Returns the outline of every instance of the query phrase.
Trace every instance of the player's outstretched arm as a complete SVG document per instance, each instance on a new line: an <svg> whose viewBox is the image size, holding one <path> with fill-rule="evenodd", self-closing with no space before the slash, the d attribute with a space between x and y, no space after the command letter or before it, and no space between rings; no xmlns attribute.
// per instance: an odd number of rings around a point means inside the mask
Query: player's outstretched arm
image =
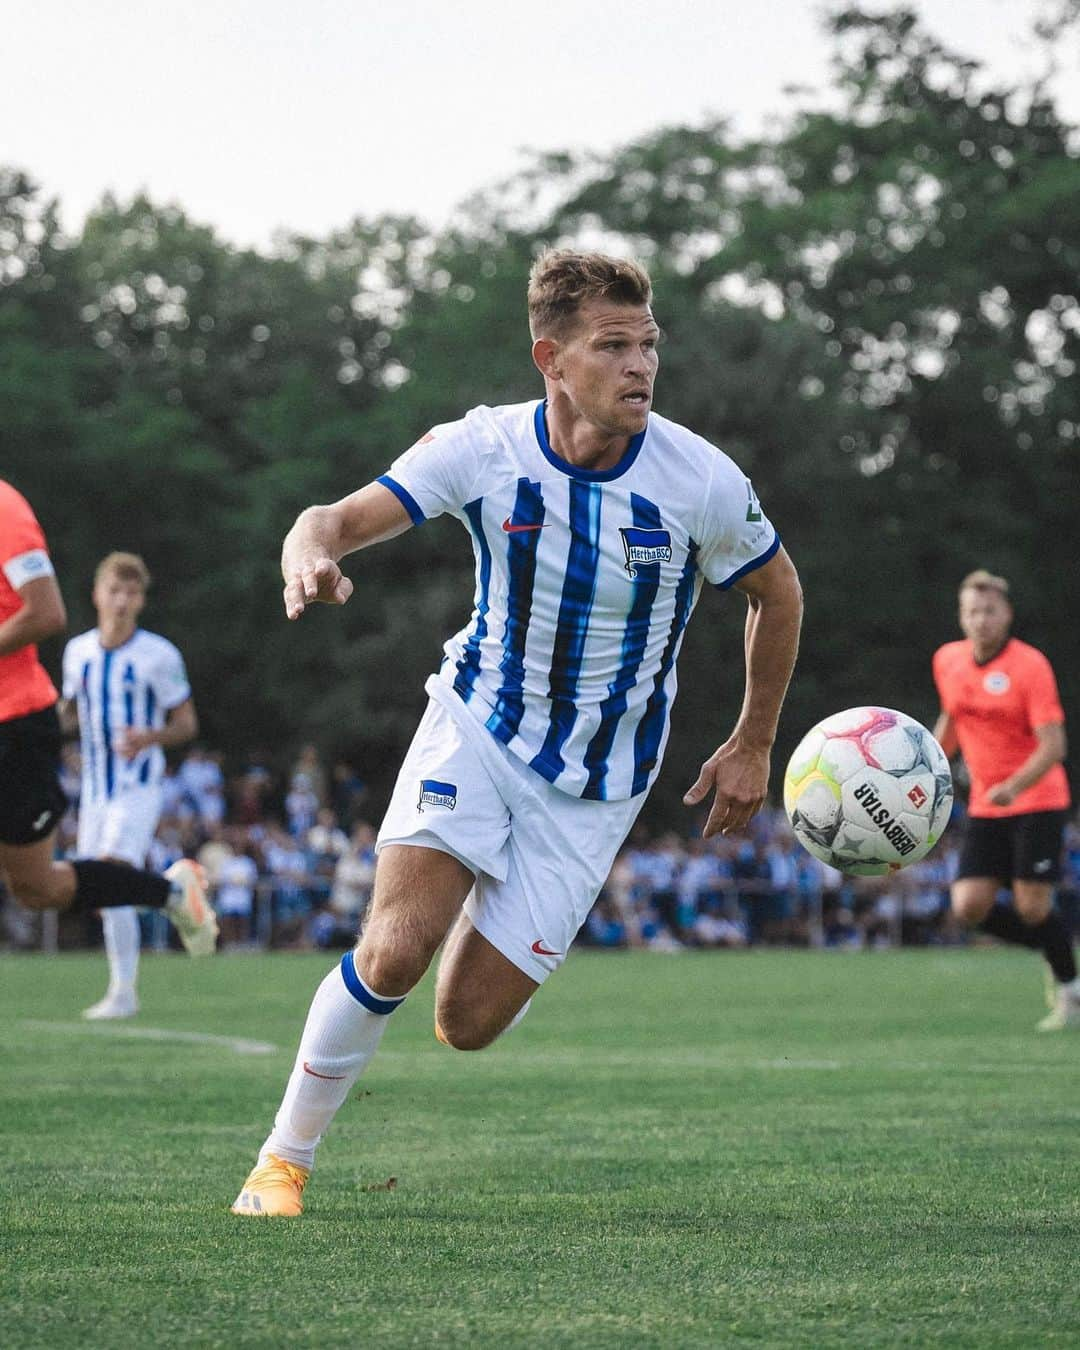
<svg viewBox="0 0 1080 1350"><path fill-rule="evenodd" d="M767 793L771 754L780 712L797 654L802 615L802 593L796 570L782 547L771 561L738 583L749 602L745 635L746 681L742 711L729 739L704 763L697 780L684 797L685 805L697 805L714 789L714 801L702 834L733 833L744 828L763 803Z"/></svg>
<svg viewBox="0 0 1080 1350"><path fill-rule="evenodd" d="M412 523L407 510L389 489L376 481L331 505L310 507L303 511L285 538L281 561L286 616L291 620L298 619L310 603L344 604L352 594L353 585L337 564L347 554L404 532Z"/></svg>

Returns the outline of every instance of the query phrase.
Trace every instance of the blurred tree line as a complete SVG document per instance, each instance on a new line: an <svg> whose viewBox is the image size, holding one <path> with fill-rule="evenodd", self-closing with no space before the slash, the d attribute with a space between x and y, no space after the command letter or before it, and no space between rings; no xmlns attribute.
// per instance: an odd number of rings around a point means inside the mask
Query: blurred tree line
<svg viewBox="0 0 1080 1350"><path fill-rule="evenodd" d="M1080 624L1076 623L1076 531L1080 513L1080 395L1074 375L1080 332L1080 143L1042 88L994 88L975 63L942 47L906 9L875 16L851 8L831 14L836 79L826 99L808 96L779 132L747 143L722 124L664 129L605 156L543 155L518 177L467 202L450 228L436 234L415 218L358 219L327 239L288 237L269 256L232 247L175 206L104 199L77 238L62 233L56 209L21 171L0 168L0 472L30 497L47 531L76 631L91 624L90 577L98 558L115 547L143 553L156 577L145 621L175 639L187 655L207 740L238 756L257 746L288 752L303 738L355 759L382 798L415 722L443 638L466 621L472 594L471 549L453 521L438 521L346 563L358 590L345 610L317 610L291 626L282 617L277 559L282 535L304 504L335 499L377 475L428 427L476 405L538 397L543 387L531 364L523 293L532 256L549 242L630 249L651 267L665 340L656 406L726 449L750 475L800 569L808 598L804 647L784 718L774 772L810 722L852 703L881 702L933 721L930 651L955 635L955 583L972 567L987 566L1012 578L1021 634L1051 654L1074 722L1080 723ZM680 795L736 716L742 687L741 600L708 593L687 635L669 761L651 805L653 821L678 822ZM1050 51L1076 17L1071 0L1043 32Z"/></svg>

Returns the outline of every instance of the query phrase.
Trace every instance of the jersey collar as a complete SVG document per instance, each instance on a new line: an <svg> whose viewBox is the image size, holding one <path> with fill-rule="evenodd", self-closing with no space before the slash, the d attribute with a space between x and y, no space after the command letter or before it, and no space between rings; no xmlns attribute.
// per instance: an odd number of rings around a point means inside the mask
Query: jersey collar
<svg viewBox="0 0 1080 1350"><path fill-rule="evenodd" d="M1000 657L1006 651L1013 639L1010 633L1006 638L1002 645L998 648L988 657L980 661L975 657L973 644L971 647L970 652L973 664L978 668L982 669L987 667Z"/></svg>
<svg viewBox="0 0 1080 1350"><path fill-rule="evenodd" d="M542 399L537 405L534 416L535 433L542 454L553 466L570 477L585 481L596 482L610 481L623 475L633 464L643 444L648 428L631 438L627 450L617 463L609 469L592 471L577 467L556 454L551 448L546 429L545 412L547 401Z"/></svg>
<svg viewBox="0 0 1080 1350"><path fill-rule="evenodd" d="M106 647L101 638L101 629L95 628L95 637L100 650L107 653L109 652L113 653L121 651L132 643L139 635L142 630L138 625L123 643L121 643L114 647Z"/></svg>

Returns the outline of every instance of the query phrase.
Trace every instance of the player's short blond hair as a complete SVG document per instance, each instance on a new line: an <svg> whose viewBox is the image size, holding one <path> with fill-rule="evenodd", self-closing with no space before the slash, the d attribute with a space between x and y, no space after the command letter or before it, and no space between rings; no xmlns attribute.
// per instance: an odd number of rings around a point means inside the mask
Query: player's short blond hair
<svg viewBox="0 0 1080 1350"><path fill-rule="evenodd" d="M582 305L592 299L601 298L626 305L649 305L652 297L651 281L645 269L632 260L618 258L596 252L550 249L541 254L531 268L528 287L528 309L530 330L533 337L559 337L565 333Z"/></svg>
<svg viewBox="0 0 1080 1350"><path fill-rule="evenodd" d="M106 576L115 576L122 581L135 582L145 591L150 587L151 575L144 561L140 556L130 552L114 551L101 560L94 573L94 587Z"/></svg>
<svg viewBox="0 0 1080 1350"><path fill-rule="evenodd" d="M1005 578L993 574L985 569L978 569L966 575L960 584L958 593L961 597L965 591L972 590L983 592L988 591L998 593L1005 601L1010 601L1010 592L1009 583Z"/></svg>

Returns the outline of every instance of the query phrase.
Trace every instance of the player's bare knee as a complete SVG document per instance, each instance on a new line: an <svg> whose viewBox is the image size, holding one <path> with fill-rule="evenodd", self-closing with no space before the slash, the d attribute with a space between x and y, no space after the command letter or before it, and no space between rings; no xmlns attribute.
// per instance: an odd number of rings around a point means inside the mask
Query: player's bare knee
<svg viewBox="0 0 1080 1350"><path fill-rule="evenodd" d="M989 912L990 906L967 899L960 899L954 898L951 906L954 916L965 924L975 924L981 922Z"/></svg>
<svg viewBox="0 0 1080 1350"><path fill-rule="evenodd" d="M1032 905L1026 906L1016 903L1015 907L1019 917L1025 925L1036 926L1044 922L1049 915L1050 910L1048 906Z"/></svg>
<svg viewBox="0 0 1080 1350"><path fill-rule="evenodd" d="M463 1025L459 1026L452 1023L447 1027L440 1022L437 1025L437 1035L440 1040L451 1048L461 1051L478 1051L488 1047L496 1038L497 1032L473 1026Z"/></svg>
<svg viewBox="0 0 1080 1350"><path fill-rule="evenodd" d="M406 946L365 945L359 949L356 961L358 973L372 992L381 997L397 998L409 993L422 977L431 959L431 954Z"/></svg>
<svg viewBox="0 0 1080 1350"><path fill-rule="evenodd" d="M436 1034L438 1039L452 1048L464 1051L474 1051L484 1049L496 1039L502 1027L491 1024L490 1018L460 1002L447 1001L439 1004L436 1013Z"/></svg>
<svg viewBox="0 0 1080 1350"><path fill-rule="evenodd" d="M1013 900L1014 906L1022 922L1029 925L1038 925L1046 919L1051 911L1053 891L1042 883L1025 883L1017 880L1013 886Z"/></svg>
<svg viewBox="0 0 1080 1350"><path fill-rule="evenodd" d="M953 914L965 924L977 924L986 918L993 906L996 894L996 887L960 882L954 884L951 893L951 906Z"/></svg>
<svg viewBox="0 0 1080 1350"><path fill-rule="evenodd" d="M422 977L435 954L442 937L441 932L417 922L404 921L401 915L384 913L380 916L374 916L359 941L356 956L357 969L372 991L382 996L397 997L409 992Z"/></svg>

